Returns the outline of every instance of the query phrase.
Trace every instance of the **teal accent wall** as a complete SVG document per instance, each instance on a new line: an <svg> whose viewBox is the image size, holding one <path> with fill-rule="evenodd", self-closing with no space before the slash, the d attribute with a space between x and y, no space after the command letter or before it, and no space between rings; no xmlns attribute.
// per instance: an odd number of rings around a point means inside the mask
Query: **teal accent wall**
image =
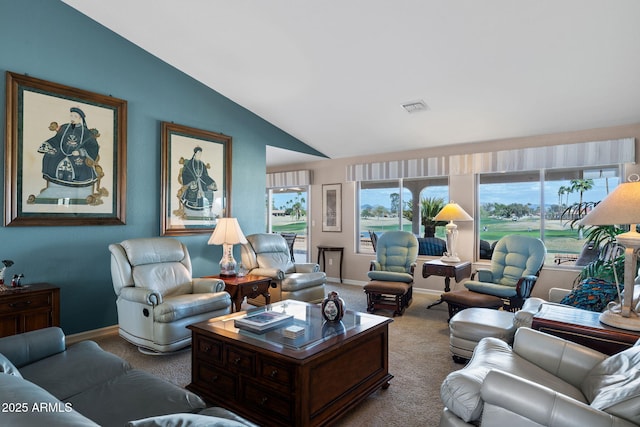
<svg viewBox="0 0 640 427"><path fill-rule="evenodd" d="M322 154L211 89L189 77L61 2L50 0L0 0L0 74L8 71L127 100L128 108L126 226L0 227L0 259L12 259L16 264L7 270L7 277L22 272L25 276L24 283L48 282L61 287L61 325L67 335L117 324L115 297L111 282L109 244L131 238L160 236L160 162L161 158L160 123L165 121L230 135L233 139L231 215L237 217L245 234L264 231L265 225L265 146L270 145L316 155ZM217 273L222 247L207 245L209 234L179 237L189 248L196 276ZM2 115L0 131L4 141L5 123ZM5 84L0 85L0 98L5 99ZM0 178L4 189L4 173Z"/></svg>

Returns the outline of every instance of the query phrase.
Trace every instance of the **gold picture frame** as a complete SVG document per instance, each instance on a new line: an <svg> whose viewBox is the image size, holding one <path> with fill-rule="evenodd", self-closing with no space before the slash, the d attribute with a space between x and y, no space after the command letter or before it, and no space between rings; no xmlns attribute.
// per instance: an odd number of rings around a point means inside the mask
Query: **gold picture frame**
<svg viewBox="0 0 640 427"><path fill-rule="evenodd" d="M203 233L211 233L215 228L218 218L230 216L231 196L231 152L232 138L226 135L167 122L161 122L162 150L161 161L161 235L185 235Z"/></svg>
<svg viewBox="0 0 640 427"><path fill-rule="evenodd" d="M126 207L126 169L127 101L7 71L6 76L5 197L4 224L9 226L125 225Z"/></svg>

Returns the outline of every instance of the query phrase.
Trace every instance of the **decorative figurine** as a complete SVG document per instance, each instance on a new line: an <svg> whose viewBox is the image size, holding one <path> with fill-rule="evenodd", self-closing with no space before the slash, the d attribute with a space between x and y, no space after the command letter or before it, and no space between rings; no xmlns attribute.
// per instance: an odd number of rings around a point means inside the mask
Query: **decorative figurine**
<svg viewBox="0 0 640 427"><path fill-rule="evenodd" d="M323 318L329 322L339 322L344 315L345 308L345 304L343 299L339 297L338 293L332 290L328 295L323 301L321 306Z"/></svg>
<svg viewBox="0 0 640 427"><path fill-rule="evenodd" d="M12 287L16 288L17 287L22 287L21 280L24 276L24 274L14 274L11 284Z"/></svg>
<svg viewBox="0 0 640 427"><path fill-rule="evenodd" d="M9 267L10 267L15 263L11 260L2 260L3 267L0 270L0 284L4 284L4 276L5 270Z"/></svg>

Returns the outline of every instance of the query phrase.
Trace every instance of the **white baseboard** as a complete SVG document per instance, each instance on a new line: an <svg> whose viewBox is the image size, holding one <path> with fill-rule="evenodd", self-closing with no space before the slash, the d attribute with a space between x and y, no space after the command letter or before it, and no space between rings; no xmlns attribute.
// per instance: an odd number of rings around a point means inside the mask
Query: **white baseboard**
<svg viewBox="0 0 640 427"><path fill-rule="evenodd" d="M118 333L118 325L112 325L112 326L96 329L75 334L66 336L65 341L67 345L70 345L81 341L94 339L100 337L107 335L116 334Z"/></svg>

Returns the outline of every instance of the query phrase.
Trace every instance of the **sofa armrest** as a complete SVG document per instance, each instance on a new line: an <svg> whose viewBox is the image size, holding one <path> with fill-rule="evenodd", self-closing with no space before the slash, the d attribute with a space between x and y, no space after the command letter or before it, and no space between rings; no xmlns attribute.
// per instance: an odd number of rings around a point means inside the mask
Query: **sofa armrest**
<svg viewBox="0 0 640 427"><path fill-rule="evenodd" d="M285 277L285 273L281 269L275 268L262 268L258 267L251 270L250 273L254 275L258 275L263 276L270 277L276 280L283 280Z"/></svg>
<svg viewBox="0 0 640 427"><path fill-rule="evenodd" d="M320 271L320 267L319 264L315 263L295 263L294 265L296 273L309 273L316 272Z"/></svg>
<svg viewBox="0 0 640 427"><path fill-rule="evenodd" d="M193 278L193 293L213 293L220 292L224 291L225 287L225 283L222 279L208 278Z"/></svg>
<svg viewBox="0 0 640 427"><path fill-rule="evenodd" d="M493 281L493 275L490 269L478 269L476 272L477 277L475 280L482 282L488 282L492 283Z"/></svg>
<svg viewBox="0 0 640 427"><path fill-rule="evenodd" d="M549 294L548 298L550 302L553 302L558 303L567 295L571 292L571 289L561 288L554 287L549 289Z"/></svg>
<svg viewBox="0 0 640 427"><path fill-rule="evenodd" d="M119 297L129 301L153 306L161 304L163 301L162 295L158 293L147 288L137 287L126 287L121 289Z"/></svg>
<svg viewBox="0 0 640 427"><path fill-rule="evenodd" d="M382 269L381 264L375 260L371 260L370 263L369 271L377 271Z"/></svg>
<svg viewBox="0 0 640 427"><path fill-rule="evenodd" d="M529 420L540 425L553 427L588 426L593 427L630 426L634 425L619 418L595 409L584 403L540 385L500 370L491 370L486 376L481 389L481 395L484 402L484 409L482 419L482 425L516 425L519 419ZM505 390L510 390L518 392L505 393ZM505 424L504 420L511 420Z"/></svg>
<svg viewBox="0 0 640 427"><path fill-rule="evenodd" d="M584 346L541 332L526 327L522 327L516 330L513 347L513 351L522 357L574 386L579 388L584 378L591 369L608 356Z"/></svg>
<svg viewBox="0 0 640 427"><path fill-rule="evenodd" d="M514 314L514 319L513 323L516 328L525 327L531 327L534 315L538 312L542 304L547 302L541 298L531 297L524 301L523 307Z"/></svg>
<svg viewBox="0 0 640 427"><path fill-rule="evenodd" d="M16 335L0 338L0 352L10 360L18 369L24 366L53 355L65 351L66 348L64 332L58 327L50 327Z"/></svg>

